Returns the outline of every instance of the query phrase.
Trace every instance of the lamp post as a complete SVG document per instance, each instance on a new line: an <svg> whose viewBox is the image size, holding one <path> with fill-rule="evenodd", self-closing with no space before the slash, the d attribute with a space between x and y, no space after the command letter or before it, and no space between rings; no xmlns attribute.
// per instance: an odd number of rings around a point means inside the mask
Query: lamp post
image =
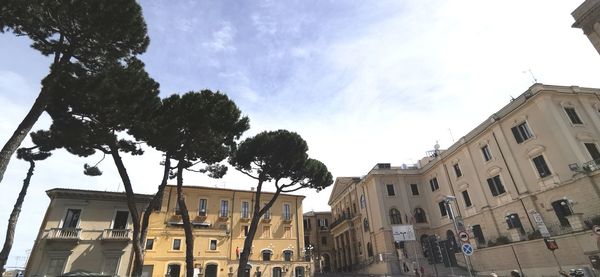
<svg viewBox="0 0 600 277"><path fill-rule="evenodd" d="M456 197L448 195L449 196L445 196L444 200L445 206L452 221L454 226L455 234L459 233L458 227L453 211L452 205L451 203L456 200ZM469 276L473 277L471 270L470 262L466 254L461 249L469 275ZM456 240L456 237L452 239Z"/></svg>

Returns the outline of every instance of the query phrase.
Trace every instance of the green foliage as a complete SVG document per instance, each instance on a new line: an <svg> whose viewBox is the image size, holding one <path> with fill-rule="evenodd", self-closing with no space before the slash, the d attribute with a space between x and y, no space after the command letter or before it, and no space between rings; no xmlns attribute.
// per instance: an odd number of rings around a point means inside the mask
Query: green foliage
<svg viewBox="0 0 600 277"><path fill-rule="evenodd" d="M534 230L534 231L527 234L527 236L528 240L533 240L542 238L542 236L539 230Z"/></svg>
<svg viewBox="0 0 600 277"><path fill-rule="evenodd" d="M155 113L160 104L160 100L158 96L158 83L148 76L141 61L133 58L123 63L116 62L94 74L90 74L78 67L71 67L71 75L62 75L58 82L58 88L66 92L60 96L56 95L51 100L48 111L54 121L48 131L38 131L32 134L32 139L42 150L47 151L62 147L73 154L81 156L88 156L94 154L96 150L107 151L107 144L114 144L122 151L136 155L143 154L138 144L129 137L117 136L119 132L125 131L142 122Z"/></svg>
<svg viewBox="0 0 600 277"><path fill-rule="evenodd" d="M172 158L182 163L184 168L190 168L198 162L208 165L199 171L204 173L208 172L210 177L219 178L225 174L227 168L216 164L226 158L235 146L235 142L249 127L249 118L241 116L241 112L232 100L222 93L204 90L199 92L190 92L180 95L175 94L163 99L161 107L157 109L151 120L147 120L133 127L132 134L145 141L151 146L162 152L169 153Z"/></svg>
<svg viewBox="0 0 600 277"><path fill-rule="evenodd" d="M98 176L102 175L102 171L96 166L91 166L86 163L84 165L84 174L90 176Z"/></svg>
<svg viewBox="0 0 600 277"><path fill-rule="evenodd" d="M289 184L283 186L290 187L294 185L320 190L332 184L333 180L332 176L325 165L317 160L308 158L308 147L305 141L296 133L285 130L276 130L278 131L263 132L245 140L239 144L238 149L230 156L230 163L237 169L250 175L254 175L256 179L267 181L273 180L277 181L285 179L289 180Z"/></svg>
<svg viewBox="0 0 600 277"><path fill-rule="evenodd" d="M51 156L51 152L41 151L34 151L38 147L35 147L31 148L19 148L17 151L17 158L22 160L29 161L37 161L44 160L50 156Z"/></svg>
<svg viewBox="0 0 600 277"><path fill-rule="evenodd" d="M511 242L511 240L506 236L499 236L496 240L496 245L501 245L510 244Z"/></svg>
<svg viewBox="0 0 600 277"><path fill-rule="evenodd" d="M149 42L146 26L141 12L141 8L135 0L116 0L106 1L84 0L56 0L52 1L38 0L3 0L0 9L0 32L11 32L18 36L28 36L33 42L31 46L45 55L64 53L76 59L88 69L99 69L102 65L116 60L145 52Z"/></svg>

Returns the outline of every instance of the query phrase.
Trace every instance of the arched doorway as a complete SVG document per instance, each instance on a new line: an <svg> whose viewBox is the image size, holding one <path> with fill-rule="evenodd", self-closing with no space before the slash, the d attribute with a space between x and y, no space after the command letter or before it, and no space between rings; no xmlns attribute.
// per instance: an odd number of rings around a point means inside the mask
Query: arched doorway
<svg viewBox="0 0 600 277"><path fill-rule="evenodd" d="M282 277L282 268L280 267L274 267L272 271L272 277Z"/></svg>
<svg viewBox="0 0 600 277"><path fill-rule="evenodd" d="M305 270L303 266L297 266L295 269L295 277L305 277Z"/></svg>
<svg viewBox="0 0 600 277"><path fill-rule="evenodd" d="M327 254L323 254L323 272L331 272L331 260L329 255Z"/></svg>
<svg viewBox="0 0 600 277"><path fill-rule="evenodd" d="M171 277L180 277L181 265L177 264L169 264L167 268L166 276Z"/></svg>
<svg viewBox="0 0 600 277"><path fill-rule="evenodd" d="M205 277L217 277L218 271L218 265L216 264L209 264L206 266L205 273Z"/></svg>

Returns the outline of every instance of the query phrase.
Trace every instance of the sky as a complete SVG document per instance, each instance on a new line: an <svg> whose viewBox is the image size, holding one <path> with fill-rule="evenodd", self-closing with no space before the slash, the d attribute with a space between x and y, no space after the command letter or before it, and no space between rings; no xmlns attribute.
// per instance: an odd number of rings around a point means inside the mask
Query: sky
<svg viewBox="0 0 600 277"><path fill-rule="evenodd" d="M151 41L148 51L141 56L150 75L160 84L161 96L209 89L226 93L250 119L251 129L243 135L248 137L265 130L285 129L299 133L308 143L310 156L324 162L335 177L365 175L376 163L387 162L396 165L415 163L438 142L442 149L447 148L537 81L546 84L600 87L597 71L600 57L580 29L570 28L574 20L570 14L582 1L543 0L515 1L439 0L401 1L300 0L278 1L170 1L141 1ZM123 187L113 164L107 159L100 166L104 173L101 177L83 176L83 163L97 163L101 155L79 158L59 149L51 158L38 163L24 204L8 266L22 266L35 238L49 201L44 191L58 187L123 192ZM4 144L32 105L51 61L31 48L29 39L6 33L0 35L0 142ZM142 157L124 157L136 193L152 193L160 181L160 154L149 148ZM6 222L25 176L28 164L13 157L0 186L4 197L0 204L0 222ZM185 185L248 189L256 185L254 180L231 169L223 179L214 180L197 173L189 173L184 176ZM296 192L305 195L304 212L327 210L331 187L320 192L303 190ZM52 121L44 114L33 129L47 128ZM0 225L0 239L5 237L4 225ZM28 139L22 146L31 146Z"/></svg>

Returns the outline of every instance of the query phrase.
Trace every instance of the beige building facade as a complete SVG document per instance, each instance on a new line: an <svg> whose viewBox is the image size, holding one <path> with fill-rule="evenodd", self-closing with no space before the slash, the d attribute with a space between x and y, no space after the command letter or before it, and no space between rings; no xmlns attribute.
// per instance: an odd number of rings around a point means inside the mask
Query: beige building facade
<svg viewBox="0 0 600 277"><path fill-rule="evenodd" d="M304 239L305 249L308 249L306 259L313 261L314 267L314 271L320 273L325 273L332 272L335 268L333 257L334 243L330 231L329 226L332 221L332 215L330 211L323 211L319 212L311 211L304 214L303 224L304 232Z"/></svg>
<svg viewBox="0 0 600 277"><path fill-rule="evenodd" d="M128 276L130 269L133 252L131 244L131 219L126 203L126 197L124 193L68 189L53 189L46 192L51 200L29 258L26 269L26 276L59 276L66 273L91 272L108 276ZM152 196L146 195L136 195L138 210L142 211L150 200Z"/></svg>
<svg viewBox="0 0 600 277"><path fill-rule="evenodd" d="M208 277L237 276L239 254L243 249L244 240L250 224L255 191L250 191L190 186L184 186L183 191L185 200L194 228L194 250L196 274ZM268 212L260 221L253 244L247 270L249 276L296 276L300 277L309 276L314 269L310 262L305 260L304 237L302 206L304 196L281 194ZM144 273L148 276L183 276L185 269L185 237L181 219L176 202L176 187L168 185L166 189L160 210L151 215L145 251ZM261 206L270 200L274 194L263 192Z"/></svg>
<svg viewBox="0 0 600 277"><path fill-rule="evenodd" d="M582 29L584 33L588 38L597 51L600 53L600 0L585 0L579 7L572 12L572 16L574 17L575 21L572 27Z"/></svg>
<svg viewBox="0 0 600 277"><path fill-rule="evenodd" d="M417 164L396 167L389 164L378 164L363 177L337 177L329 202L334 220L330 227L335 243L335 263L338 270L371 273L398 273L424 263L422 242L426 236L434 235L458 247L455 228L444 203L445 198L450 200L454 215L461 217L470 236L471 244L480 249L511 241L516 242L541 238L536 222L541 218L552 236L561 236L589 231L593 224L599 224L600 210L600 90L573 86L568 87L534 84L524 93L494 114L446 150L434 149ZM409 224L414 226L417 238L415 242L395 243L392 234L392 225ZM582 245L579 262L570 266L590 266L580 262L600 252L596 237L588 235Z"/></svg>

